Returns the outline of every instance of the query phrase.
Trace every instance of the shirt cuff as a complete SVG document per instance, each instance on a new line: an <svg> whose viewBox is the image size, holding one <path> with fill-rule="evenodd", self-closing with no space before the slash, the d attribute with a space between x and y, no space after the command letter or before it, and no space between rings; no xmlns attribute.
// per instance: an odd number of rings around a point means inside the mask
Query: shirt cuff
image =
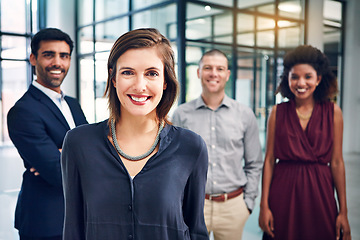
<svg viewBox="0 0 360 240"><path fill-rule="evenodd" d="M252 213L254 206L254 200L253 200L249 198L246 198L245 196L244 200L247 207L250 212L251 213Z"/></svg>

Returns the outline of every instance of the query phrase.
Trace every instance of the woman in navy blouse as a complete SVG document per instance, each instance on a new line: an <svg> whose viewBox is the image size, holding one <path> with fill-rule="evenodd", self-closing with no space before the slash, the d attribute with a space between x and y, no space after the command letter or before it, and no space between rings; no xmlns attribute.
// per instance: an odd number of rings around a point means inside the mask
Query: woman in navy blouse
<svg viewBox="0 0 360 240"><path fill-rule="evenodd" d="M155 29L148 28L130 31L119 38L112 47L108 61L108 77L106 91L108 99L110 115L109 119L99 123L87 125L69 131L65 139L62 152L62 167L66 207L65 212L64 240L123 240L128 239L145 240L149 239L160 240L200 240L209 239L203 215L204 194L208 162L206 145L200 136L190 131L172 125L166 117L177 96L178 88L174 67L174 56L168 40Z"/></svg>

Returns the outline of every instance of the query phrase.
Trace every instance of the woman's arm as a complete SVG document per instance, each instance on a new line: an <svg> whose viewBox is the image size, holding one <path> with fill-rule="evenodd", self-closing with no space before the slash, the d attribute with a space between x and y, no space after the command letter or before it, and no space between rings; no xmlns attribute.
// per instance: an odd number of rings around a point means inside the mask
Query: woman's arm
<svg viewBox="0 0 360 240"><path fill-rule="evenodd" d="M84 232L84 219L83 202L81 186L80 179L78 171L76 164L76 155L73 150L77 145L73 143L71 145L71 139L67 133L64 141L63 148L61 156L61 161L63 184L64 193L65 201L65 215L63 235L63 240L81 240L85 239Z"/></svg>
<svg viewBox="0 0 360 240"><path fill-rule="evenodd" d="M199 147L197 152L198 154L193 170L187 182L186 186L184 190L183 209L184 220L189 229L190 235L191 240L207 240L209 239L207 230L204 219L205 186L207 177L208 163L208 157L206 145L204 141L199 137L196 139L201 143L196 145L200 146Z"/></svg>
<svg viewBox="0 0 360 240"><path fill-rule="evenodd" d="M260 207L259 224L262 230L268 234L272 237L274 237L273 229L274 231L273 217L268 204L269 191L273 173L275 163L274 152L275 133L276 113L276 104L272 109L268 121L267 132L266 151L263 170L262 179L262 190Z"/></svg>
<svg viewBox="0 0 360 240"><path fill-rule="evenodd" d="M336 228L337 240L340 236L340 232L342 232L344 240L348 240L351 239L350 230L347 214L346 192L345 169L342 150L343 134L343 119L341 110L338 105L334 104L334 141L333 152L331 162L331 169L333 177L338 198L339 206L339 213L337 217L336 224Z"/></svg>

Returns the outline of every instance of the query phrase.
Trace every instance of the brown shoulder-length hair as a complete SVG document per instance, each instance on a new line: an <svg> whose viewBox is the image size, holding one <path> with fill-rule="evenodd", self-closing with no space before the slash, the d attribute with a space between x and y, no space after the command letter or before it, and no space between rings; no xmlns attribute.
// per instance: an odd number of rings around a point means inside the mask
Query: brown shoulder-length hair
<svg viewBox="0 0 360 240"><path fill-rule="evenodd" d="M294 99L294 95L290 90L288 81L289 73L294 66L298 64L308 64L312 66L317 73L317 75L322 77L320 83L316 88L314 92L314 97L315 101L319 102L333 99L338 92L337 79L330 69L329 62L328 58L318 49L309 45L301 45L285 55L283 62L283 72L280 78L280 83L276 91L276 94L279 93L284 97L290 99Z"/></svg>
<svg viewBox="0 0 360 240"><path fill-rule="evenodd" d="M120 109L121 104L117 96L116 90L111 80L116 76L116 64L120 56L130 49L149 48L155 47L158 51L160 57L164 65L164 77L166 88L163 93L163 95L156 109L157 116L160 122L164 121L169 124L168 114L178 95L178 83L175 72L175 67L174 54L168 39L163 36L157 29L151 28L142 28L127 32L118 38L112 47L108 60L107 66L108 70L108 76L105 94L108 98L108 105L110 113L110 119L118 120L121 114Z"/></svg>

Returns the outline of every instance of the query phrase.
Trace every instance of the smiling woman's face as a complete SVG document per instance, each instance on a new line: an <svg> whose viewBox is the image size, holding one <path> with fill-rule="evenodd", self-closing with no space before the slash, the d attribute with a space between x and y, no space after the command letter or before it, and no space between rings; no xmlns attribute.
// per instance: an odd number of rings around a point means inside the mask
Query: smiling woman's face
<svg viewBox="0 0 360 240"><path fill-rule="evenodd" d="M288 79L289 87L291 91L297 99L302 100L313 98L313 94L316 88L320 82L321 80L321 76L318 76L316 71L311 65L307 64L297 64L290 70Z"/></svg>
<svg viewBox="0 0 360 240"><path fill-rule="evenodd" d="M156 109L163 95L163 91L166 87L164 76L164 65L162 60L159 56L158 51L155 47L153 48L149 48L131 49L122 54L117 61L115 79L112 80L113 84L116 89L117 95L121 104L121 114L128 114L136 116L145 116L150 114L152 117L156 117Z"/></svg>

